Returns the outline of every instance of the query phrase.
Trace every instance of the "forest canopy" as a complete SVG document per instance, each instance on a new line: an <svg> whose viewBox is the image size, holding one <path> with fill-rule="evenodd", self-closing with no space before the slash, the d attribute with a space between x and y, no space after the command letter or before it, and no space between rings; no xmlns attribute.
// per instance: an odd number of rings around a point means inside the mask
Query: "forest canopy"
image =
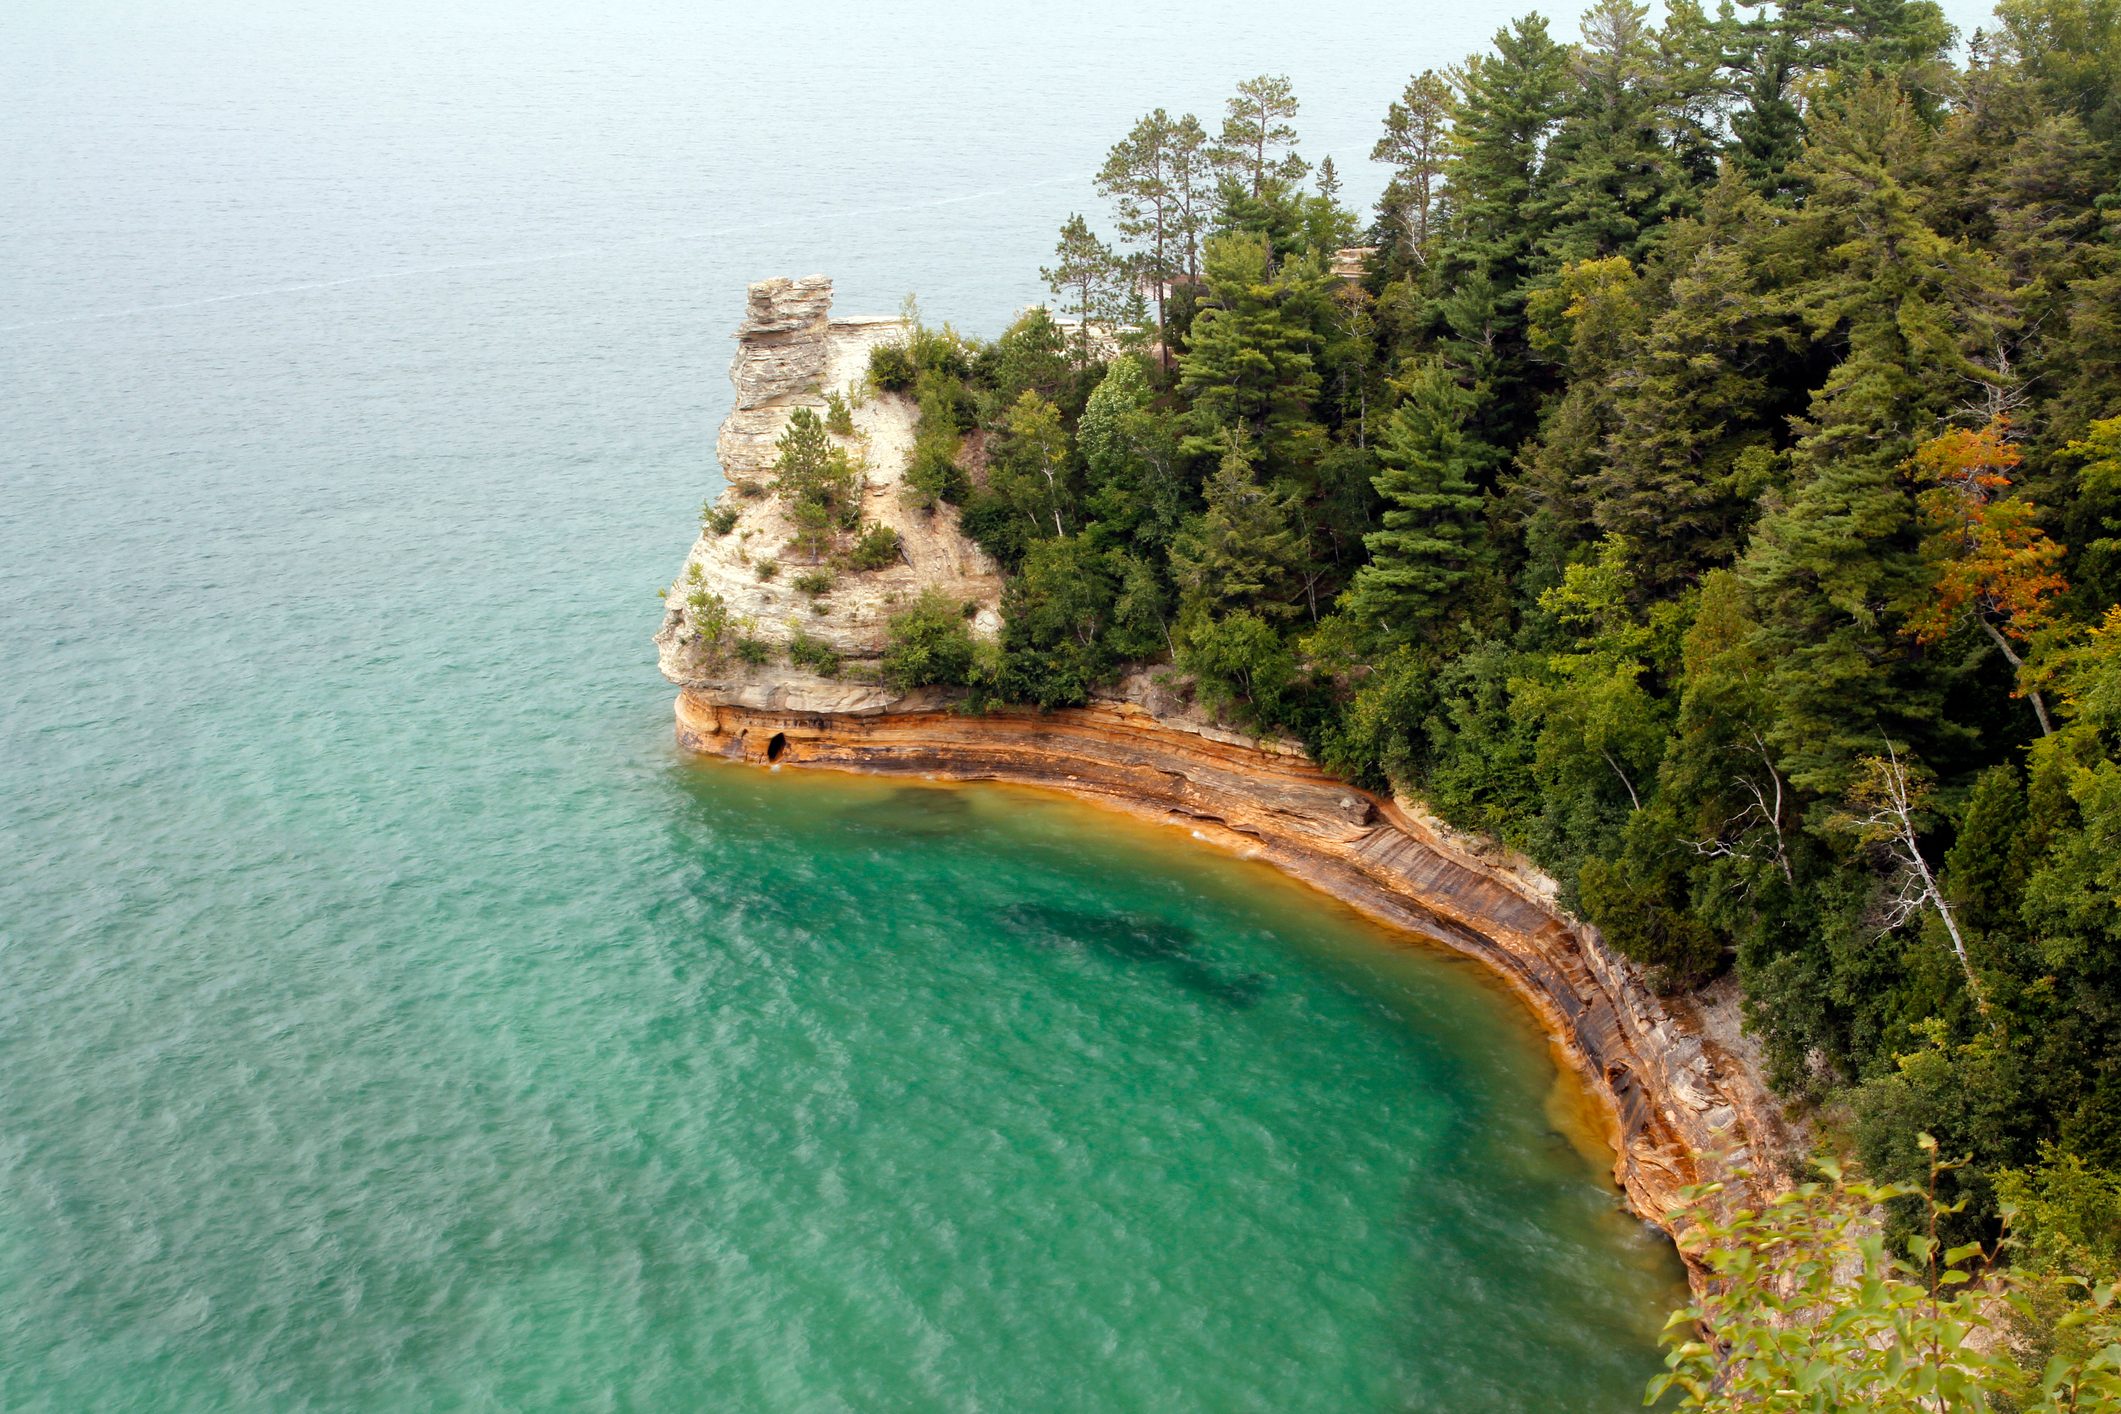
<svg viewBox="0 0 2121 1414"><path fill-rule="evenodd" d="M1818 0L1738 9L1601 0L1570 44L1528 15L1452 70L1415 74L1382 116L1373 156L1393 173L1374 211L1348 210L1332 159L1301 148L1299 97L1281 77L1246 81L1212 120L1154 109L1117 140L1096 181L1106 212L1067 220L1046 277L1055 297L988 344L924 327L880 358L875 381L920 403L914 481L930 504L948 501L1008 574L1000 651L967 652L935 613L936 669L984 702L1076 704L1131 663L1172 661L1206 704L1259 731L1292 733L1348 779L1418 795L1449 820L1501 837L1555 873L1570 905L1672 990L1734 972L1780 1088L1843 1116L1855 1155L1880 1184L1927 1181L1918 1133L1971 1160L1945 1178L1958 1238L1994 1236L2003 1195L2086 1173L2069 1228L2110 1272L2121 1248L2121 740L2121 5L2115 0L2009 0L1963 47L1929 0Z"/></svg>

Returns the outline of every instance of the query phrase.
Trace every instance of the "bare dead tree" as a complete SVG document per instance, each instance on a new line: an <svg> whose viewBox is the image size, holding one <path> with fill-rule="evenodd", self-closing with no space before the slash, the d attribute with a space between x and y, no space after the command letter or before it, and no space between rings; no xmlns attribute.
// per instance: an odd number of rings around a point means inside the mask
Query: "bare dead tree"
<svg viewBox="0 0 2121 1414"><path fill-rule="evenodd" d="M1794 871L1788 856L1783 821L1785 786L1763 738L1749 727L1750 751L1758 755L1768 777L1765 783L1749 773L1733 776L1732 785L1750 798L1748 804L1726 819L1716 837L1690 842L1694 851L1701 856L1751 860L1760 858L1759 847L1753 843L1764 826L1771 842L1769 855L1788 883L1794 886Z"/></svg>
<svg viewBox="0 0 2121 1414"><path fill-rule="evenodd" d="M1884 851L1894 866L1881 935L1897 930L1927 910L1940 920L1978 1011L1993 1030L2000 1032L1981 982L1973 969L1955 913L1920 849L1919 821L1928 797L1929 784L1900 760L1889 738L1884 757L1869 757L1849 798L1856 809L1867 813L1847 817L1862 840Z"/></svg>

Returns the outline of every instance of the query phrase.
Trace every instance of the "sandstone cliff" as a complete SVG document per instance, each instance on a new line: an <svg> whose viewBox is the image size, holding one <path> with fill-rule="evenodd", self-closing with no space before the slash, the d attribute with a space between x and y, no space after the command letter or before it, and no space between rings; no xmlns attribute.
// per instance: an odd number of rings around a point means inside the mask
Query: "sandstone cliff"
<svg viewBox="0 0 2121 1414"><path fill-rule="evenodd" d="M760 583L746 562L787 537L768 498L740 500L737 531L700 537L657 640L664 674L679 685L678 737L689 750L747 761L1049 786L1186 827L1202 838L1267 861L1390 925L1487 962L1538 1012L1609 1120L1616 1179L1639 1215L1663 1224L1679 1187L1712 1179L1732 1180L1732 1199L1754 1200L1787 1160L1790 1141L1735 1023L1732 998L1710 1005L1663 1000L1589 928L1558 910L1552 881L1490 844L1454 834L1411 803L1375 798L1321 772L1294 742L1260 741L1217 724L1160 675L1137 672L1082 709L961 714L937 693L895 696L873 672L888 611L930 582L978 605L981 631L995 632L999 585L992 565L959 534L952 511L910 512L897 498L913 413L902 401L873 396L855 418L869 450L870 503L908 538L908 562L864 580L819 616L777 581ZM898 335L894 322L828 320L829 285L818 279L755 284L733 374L739 398L719 445L731 481L763 477L788 408L858 379L871 344ZM762 625L785 620L832 641L849 661L840 679L826 681L778 662L746 670L700 652L680 594L690 583L708 585Z"/></svg>
<svg viewBox="0 0 2121 1414"><path fill-rule="evenodd" d="M716 445L726 485L715 505L735 517L727 527L705 526L666 596L665 622L656 636L660 669L672 681L734 704L831 712L881 710L895 699L875 682L890 615L929 585L976 606L974 632L990 637L999 631L1000 576L987 556L958 532L955 508L917 509L907 498L903 479L918 415L910 399L862 392L871 348L904 336L904 321L891 317L831 318L831 281L812 276L752 284L731 373L736 402ZM862 571L817 562L790 545L796 530L771 489L777 442L797 406L824 409L830 391L851 402L854 436L837 439L863 468L861 523L886 525L899 534L900 559L884 569ZM830 678L789 662L787 647L800 636L829 650L841 666ZM728 621L719 638L701 632L692 600L710 594ZM833 587L817 595L798 587L803 575L830 572ZM738 639L749 639L767 650L765 663L747 663L735 648Z"/></svg>

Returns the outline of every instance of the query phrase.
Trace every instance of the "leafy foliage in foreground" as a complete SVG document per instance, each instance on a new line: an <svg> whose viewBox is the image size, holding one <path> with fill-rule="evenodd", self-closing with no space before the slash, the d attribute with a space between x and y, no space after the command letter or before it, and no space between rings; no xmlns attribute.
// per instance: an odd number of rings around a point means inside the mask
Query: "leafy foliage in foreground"
<svg viewBox="0 0 2121 1414"><path fill-rule="evenodd" d="M1714 1214L1715 1187L1689 1191L1694 1223L1683 1244L1712 1274L1710 1295L1672 1317L1666 1332L1667 1372L1652 1382L1645 1404L1678 1390L1682 1409L1826 1414L1846 1410L1904 1411L1908 1414L1984 1414L1990 1410L2084 1411L2121 1409L2121 1282L2096 1283L2083 1275L2034 1264L2007 1274L1992 1270L1992 1253L1977 1242L1946 1248L1938 1233L1963 1206L1938 1200L1934 1141L1925 1135L1920 1146L1933 1160L1929 1186L1851 1182L1832 1164L1821 1165L1826 1178L1781 1194L1763 1209ZM1883 1205L1913 1203L1927 1220L1903 1251L1894 1250L1876 1216ZM2045 1330L2050 1354L2031 1371L2008 1353L2011 1342L2028 1324Z"/></svg>

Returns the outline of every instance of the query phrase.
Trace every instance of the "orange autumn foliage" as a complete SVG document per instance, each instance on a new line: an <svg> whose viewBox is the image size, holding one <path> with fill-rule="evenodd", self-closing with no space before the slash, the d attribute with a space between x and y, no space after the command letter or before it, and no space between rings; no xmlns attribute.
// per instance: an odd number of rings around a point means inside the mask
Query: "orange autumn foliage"
<svg viewBox="0 0 2121 1414"><path fill-rule="evenodd" d="M2007 440L2008 420L1998 417L1979 430L1951 429L1921 445L1911 462L1912 470L1930 486L1919 497L1929 529L1924 552L1935 568L1932 598L1911 615L1905 631L1926 644L1942 638L1966 616L2022 642L2049 624L2051 600L2068 587L2057 569L2066 551L2036 524L2036 508L2030 500L2005 494L2012 483L2008 474L2023 458Z"/></svg>

